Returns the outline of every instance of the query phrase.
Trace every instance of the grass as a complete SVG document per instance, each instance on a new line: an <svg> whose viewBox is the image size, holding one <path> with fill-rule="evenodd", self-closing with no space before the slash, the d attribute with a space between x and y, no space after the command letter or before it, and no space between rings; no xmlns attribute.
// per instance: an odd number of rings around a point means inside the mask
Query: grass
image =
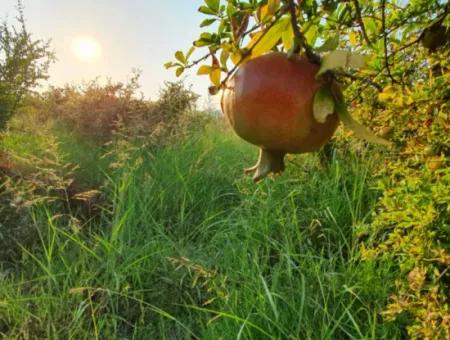
<svg viewBox="0 0 450 340"><path fill-rule="evenodd" d="M20 267L15 271L0 271L0 334L6 338L109 339L393 339L405 336L395 324L383 322L379 314L390 293L394 269L387 264L360 261L359 240L373 211L377 193L370 189L370 157L367 152L358 156L348 153L337 153L328 169L322 168L316 155L299 156L289 160L287 172L281 177L271 178L256 184L242 174L242 168L256 160L256 150L221 128L211 127L203 134L198 133L161 150L153 151L143 148L134 151L120 169L106 174L106 188L110 203L104 207L101 219L93 223L82 223L58 216L48 205L35 206L31 211L35 227L39 232L39 247L32 249L22 248ZM91 160L88 169L96 169ZM86 169L82 176L90 176Z"/></svg>

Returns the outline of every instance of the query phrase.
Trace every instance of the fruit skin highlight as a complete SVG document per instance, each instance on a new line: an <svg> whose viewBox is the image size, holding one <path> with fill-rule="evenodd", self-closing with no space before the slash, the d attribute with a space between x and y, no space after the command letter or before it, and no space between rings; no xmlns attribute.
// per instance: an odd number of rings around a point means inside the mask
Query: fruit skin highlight
<svg viewBox="0 0 450 340"><path fill-rule="evenodd" d="M222 110L233 129L240 137L249 142L260 147L260 154L258 162L255 166L246 170L246 172L255 171L254 180L258 181L271 173L281 173L284 169L283 159L286 153L303 153L315 151L325 144L333 135L339 123L336 112L327 116L324 124L317 122L313 114L314 94L325 82L314 78L320 67L299 56L288 58L287 54L274 52L250 60L240 67L235 74L225 85L222 96L221 104Z"/></svg>

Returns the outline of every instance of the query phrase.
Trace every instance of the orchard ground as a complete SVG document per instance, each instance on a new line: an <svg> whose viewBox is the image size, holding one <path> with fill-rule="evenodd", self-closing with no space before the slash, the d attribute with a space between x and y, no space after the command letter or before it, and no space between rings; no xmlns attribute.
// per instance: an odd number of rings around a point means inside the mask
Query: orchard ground
<svg viewBox="0 0 450 340"><path fill-rule="evenodd" d="M265 339L381 339L404 338L405 330L400 323L384 321L380 313L386 305L394 286L395 264L388 262L362 261L359 243L364 236L360 231L371 221L379 192L372 188L376 180L371 173L374 151L361 142L355 151L336 149L325 166L318 154L289 157L286 174L256 184L242 173L243 167L256 159L257 149L237 138L221 118L206 118L162 146L152 146L145 141L118 137L106 146L53 125L37 126L19 117L1 140L2 150L14 155L15 168L3 166L3 172L10 171L1 184L3 199L9 206L2 214L2 237L16 229L4 246L15 250L2 256L0 281L0 334L7 338L64 338ZM45 186L41 191L26 192L26 181ZM75 203L69 179L75 179L80 200ZM45 164L36 164L32 154L47 160ZM5 222L5 213L14 214L16 219ZM39 171L54 179L42 178ZM74 170L68 163L80 166Z"/></svg>

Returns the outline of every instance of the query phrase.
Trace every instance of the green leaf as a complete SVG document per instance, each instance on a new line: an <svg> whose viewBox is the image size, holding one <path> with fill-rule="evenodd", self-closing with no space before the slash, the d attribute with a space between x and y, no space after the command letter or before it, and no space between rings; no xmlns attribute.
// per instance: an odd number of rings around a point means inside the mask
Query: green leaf
<svg viewBox="0 0 450 340"><path fill-rule="evenodd" d="M235 12L236 14L236 8L231 1L228 1L226 12L227 12L227 15L230 19L234 14Z"/></svg>
<svg viewBox="0 0 450 340"><path fill-rule="evenodd" d="M165 68L168 69L174 66L174 63L172 62L166 62L164 65Z"/></svg>
<svg viewBox="0 0 450 340"><path fill-rule="evenodd" d="M193 45L196 47L202 47L207 46L212 44L212 42L208 40L203 39L199 39L195 41L194 41Z"/></svg>
<svg viewBox="0 0 450 340"><path fill-rule="evenodd" d="M184 67L178 67L176 70L176 75L177 77L181 76L182 72L183 73L185 69Z"/></svg>
<svg viewBox="0 0 450 340"><path fill-rule="evenodd" d="M182 63L183 64L187 63L186 62L186 59L182 51L177 51L175 54L176 59Z"/></svg>
<svg viewBox="0 0 450 340"><path fill-rule="evenodd" d="M318 48L317 49L318 52L323 52L335 50L339 45L339 35L337 34L332 37L329 38Z"/></svg>
<svg viewBox="0 0 450 340"><path fill-rule="evenodd" d="M187 61L195 50L195 46L192 46L186 54L185 57L186 61Z"/></svg>
<svg viewBox="0 0 450 340"><path fill-rule="evenodd" d="M210 45L213 43L213 36L212 34L207 32L202 32L204 33L201 33L200 37L198 40L194 41L193 45L196 47L202 47Z"/></svg>
<svg viewBox="0 0 450 340"><path fill-rule="evenodd" d="M369 17L363 17L363 22L367 32L369 36L378 33L378 31L376 23L374 19Z"/></svg>
<svg viewBox="0 0 450 340"><path fill-rule="evenodd" d="M321 75L327 71L330 70L341 67L363 68L366 64L366 57L360 54L352 53L350 51L336 50L324 56L321 63L321 66L316 76L317 77Z"/></svg>
<svg viewBox="0 0 450 340"><path fill-rule="evenodd" d="M200 27L205 27L209 26L217 20L218 19L212 18L207 19L203 20L201 24L200 23Z"/></svg>
<svg viewBox="0 0 450 340"><path fill-rule="evenodd" d="M307 41L309 45L314 46L318 36L318 25L313 25L308 28L308 29L304 34Z"/></svg>
<svg viewBox="0 0 450 340"><path fill-rule="evenodd" d="M356 136L363 139L373 143L389 146L391 144L387 141L377 136L371 131L364 126L355 121L352 117L348 111L345 103L343 99L337 98L335 101L335 105L336 111L340 119L346 127L353 131Z"/></svg>
<svg viewBox="0 0 450 340"><path fill-rule="evenodd" d="M335 104L333 96L331 91L328 86L321 86L316 92L314 97L313 110L313 114L316 121L320 123L325 123L327 119L327 116L333 114L335 109Z"/></svg>
<svg viewBox="0 0 450 340"><path fill-rule="evenodd" d="M219 11L220 5L220 0L205 0L206 5L215 13L217 13Z"/></svg>
<svg viewBox="0 0 450 340"><path fill-rule="evenodd" d="M216 13L216 12L212 10L207 6L203 6L205 5L201 6L200 6L198 10L201 13L209 15L215 15Z"/></svg>
<svg viewBox="0 0 450 340"><path fill-rule="evenodd" d="M217 31L219 35L221 35L222 38L222 35L226 33L228 28L227 25L227 21L224 19L223 18L220 22L219 26L218 27L218 31Z"/></svg>

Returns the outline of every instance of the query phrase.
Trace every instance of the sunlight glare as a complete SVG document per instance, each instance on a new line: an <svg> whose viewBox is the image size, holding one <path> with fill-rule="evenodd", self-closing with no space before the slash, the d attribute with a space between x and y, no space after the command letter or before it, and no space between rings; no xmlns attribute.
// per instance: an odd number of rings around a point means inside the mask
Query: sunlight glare
<svg viewBox="0 0 450 340"><path fill-rule="evenodd" d="M93 62L99 58L101 54L101 47L99 43L95 39L91 37L76 37L72 42L72 49L78 59L81 61Z"/></svg>

